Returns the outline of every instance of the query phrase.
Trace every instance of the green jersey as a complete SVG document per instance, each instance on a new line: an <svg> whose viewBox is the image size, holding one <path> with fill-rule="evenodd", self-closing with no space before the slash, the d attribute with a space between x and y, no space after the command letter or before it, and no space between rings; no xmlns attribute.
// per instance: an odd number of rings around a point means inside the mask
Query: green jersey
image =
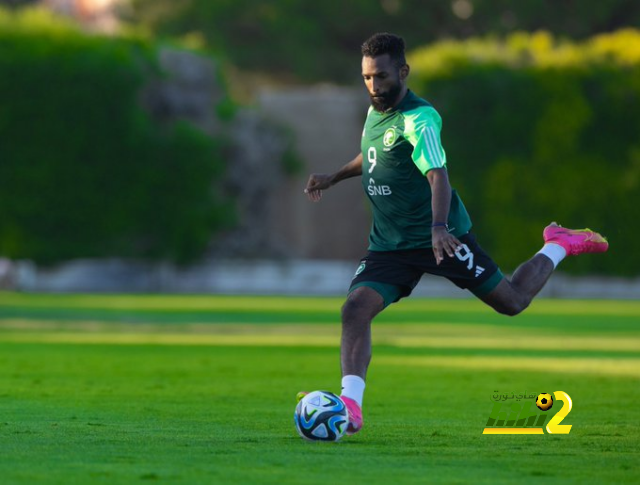
<svg viewBox="0 0 640 485"><path fill-rule="evenodd" d="M375 251L385 251L428 248L432 247L431 234L432 215L431 190L426 174L430 169L446 167L446 154L440 143L441 117L429 103L409 91L399 105L392 110L381 113L370 107L363 131L361 147L363 156L362 183L373 209L373 223L369 238L369 249ZM448 219L448 223L451 233L458 237L468 232L471 227L470 218L457 192L453 189Z"/></svg>

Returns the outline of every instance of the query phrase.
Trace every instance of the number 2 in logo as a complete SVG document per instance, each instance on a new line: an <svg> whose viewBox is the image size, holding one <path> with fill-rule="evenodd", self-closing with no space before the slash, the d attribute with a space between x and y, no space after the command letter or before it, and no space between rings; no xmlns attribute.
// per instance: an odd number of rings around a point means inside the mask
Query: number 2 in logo
<svg viewBox="0 0 640 485"><path fill-rule="evenodd" d="M562 401L565 403L561 409L555 414L545 428L549 434L569 434L572 425L560 425L559 423L568 415L572 408L572 401L568 394L562 391L555 391L554 395L557 401Z"/></svg>

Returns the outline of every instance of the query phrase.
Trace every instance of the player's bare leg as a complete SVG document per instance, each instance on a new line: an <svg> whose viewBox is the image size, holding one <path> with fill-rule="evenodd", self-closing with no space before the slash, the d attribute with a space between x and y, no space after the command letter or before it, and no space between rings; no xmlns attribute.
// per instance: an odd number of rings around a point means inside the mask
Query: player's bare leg
<svg viewBox="0 0 640 485"><path fill-rule="evenodd" d="M587 253L602 253L608 250L609 245L606 239L598 233L589 229L574 230L561 227L554 222L544 229L543 236L545 245L541 251L517 269L511 280L503 279L494 290L481 299L497 311L507 315L516 315L528 307L532 300L546 283L557 265L566 256L574 256Z"/></svg>
<svg viewBox="0 0 640 485"><path fill-rule="evenodd" d="M511 280L504 278L492 292L480 299L500 313L512 316L516 315L528 307L533 299L544 286L549 279L554 269L554 264L549 258L541 254L538 254L518 267L514 273Z"/></svg>
<svg viewBox="0 0 640 485"><path fill-rule="evenodd" d="M371 320L384 309L384 301L381 295L371 288L364 286L356 289L350 293L342 309L341 367L343 376L348 375L355 375L361 377L364 381L371 358Z"/></svg>
<svg viewBox="0 0 640 485"><path fill-rule="evenodd" d="M373 289L363 286L356 289L350 293L342 309L341 367L342 371L342 392L341 396L347 408L349 415L349 423L346 434L353 434L359 431L363 426L362 409L362 400L364 391L366 374L372 356L371 335L371 323L374 317L384 309L384 301L382 296Z"/></svg>

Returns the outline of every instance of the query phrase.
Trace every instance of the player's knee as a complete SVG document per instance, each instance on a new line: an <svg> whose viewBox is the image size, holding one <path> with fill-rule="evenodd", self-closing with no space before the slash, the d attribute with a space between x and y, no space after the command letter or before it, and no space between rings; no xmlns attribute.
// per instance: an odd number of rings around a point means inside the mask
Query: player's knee
<svg viewBox="0 0 640 485"><path fill-rule="evenodd" d="M345 323L355 322L359 322L367 319L366 314L366 307L361 300L357 298L353 298L349 297L342 307L341 316L342 314L342 321Z"/></svg>
<svg viewBox="0 0 640 485"><path fill-rule="evenodd" d="M515 288L508 279L503 279L497 288L482 300L499 313L508 316L515 316L523 312L529 306L531 299Z"/></svg>
<svg viewBox="0 0 640 485"><path fill-rule="evenodd" d="M382 310L383 302L381 298L373 298L363 287L362 290L359 288L350 294L342 308L342 319L343 323L358 323L372 320L374 316Z"/></svg>
<svg viewBox="0 0 640 485"><path fill-rule="evenodd" d="M507 316L515 316L523 312L528 306L529 302L519 298L514 298L507 301L501 302L497 305L493 306L495 310L500 313Z"/></svg>

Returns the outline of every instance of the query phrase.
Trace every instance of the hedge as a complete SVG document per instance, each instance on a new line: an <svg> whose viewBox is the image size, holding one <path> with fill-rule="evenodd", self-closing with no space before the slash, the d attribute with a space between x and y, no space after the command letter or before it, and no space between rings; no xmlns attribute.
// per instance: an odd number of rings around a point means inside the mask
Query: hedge
<svg viewBox="0 0 640 485"><path fill-rule="evenodd" d="M414 90L432 102L443 117L442 139L447 153L451 180L460 191L474 221L479 240L503 268L510 271L540 248L542 228L552 220L568 227L593 227L609 237L610 249L608 254L575 258L563 264L562 270L582 274L637 275L640 269L639 232L634 215L640 203L640 31L625 30L577 43L561 41L544 32L530 34L518 33L504 39L488 38L458 42L448 41L414 51L409 57L412 68L410 83Z"/></svg>
<svg viewBox="0 0 640 485"><path fill-rule="evenodd" d="M139 37L114 38L85 34L69 24L41 11L25 10L14 13L0 11L0 255L48 264L72 258L113 256L186 262L201 256L215 231L231 222L231 202L218 195L214 182L220 178L223 170L221 144L186 123L165 126L153 121L141 107L139 100L141 89L150 78L161 76L156 61L157 45Z"/></svg>
<svg viewBox="0 0 640 485"><path fill-rule="evenodd" d="M615 30L627 25L640 26L640 3L632 0L600 0L588 3L569 0L467 1L418 0L351 0L347 1L265 0L218 1L204 0L177 1L173 0L129 0L127 12L132 21L143 24L157 34L184 37L204 45L223 56L236 66L250 73L258 72L289 82L294 79L317 83L329 81L347 83L357 82L360 78L359 52L361 43L375 32L393 32L402 36L412 48L444 38L470 38L489 32L505 35L517 30L532 31L542 28L573 38L585 39L596 33ZM468 6L468 17L455 13L458 6Z"/></svg>

